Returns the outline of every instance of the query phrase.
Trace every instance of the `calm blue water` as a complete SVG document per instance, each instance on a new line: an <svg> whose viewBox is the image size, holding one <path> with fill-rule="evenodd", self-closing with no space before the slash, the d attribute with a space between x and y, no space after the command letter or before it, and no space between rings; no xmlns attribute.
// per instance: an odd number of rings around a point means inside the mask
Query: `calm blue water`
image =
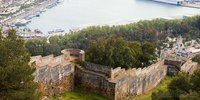
<svg viewBox="0 0 200 100"><path fill-rule="evenodd" d="M112 24L127 23L131 21L137 21L142 19L146 19L162 17L178 16L192 14L200 14L200 9L190 8L177 6L173 5L165 4L154 2L150 0L65 0L64 2L53 8L49 9L44 13L42 13L40 17L32 19L31 23L27 25L28 28L33 29L39 29L46 33L46 32L50 31L54 29L63 29L67 31L67 30L92 25L99 25Z"/></svg>

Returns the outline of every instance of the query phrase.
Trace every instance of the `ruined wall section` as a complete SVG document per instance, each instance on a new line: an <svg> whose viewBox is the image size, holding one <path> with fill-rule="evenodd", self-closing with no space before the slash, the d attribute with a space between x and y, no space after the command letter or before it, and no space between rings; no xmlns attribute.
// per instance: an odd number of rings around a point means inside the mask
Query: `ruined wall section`
<svg viewBox="0 0 200 100"><path fill-rule="evenodd" d="M82 67L87 70L89 71L93 71L94 72L103 74L108 77L110 76L111 71L111 67L97 64L92 63L88 62L83 62L84 64Z"/></svg>
<svg viewBox="0 0 200 100"><path fill-rule="evenodd" d="M99 73L94 71L94 69L95 68L100 66L92 66L94 67L92 70L85 69L85 68L80 66L76 66L75 69L75 86L84 90L89 91L95 92L101 94L106 97L111 98L109 99L114 99L115 97L115 83L111 82L109 82L108 76L107 76L103 73ZM93 65L97 65L95 64L90 64L90 66ZM89 68L88 66L87 68Z"/></svg>
<svg viewBox="0 0 200 100"><path fill-rule="evenodd" d="M74 89L74 80L73 82L74 78L74 73L70 73L67 75L62 77L61 80L57 81L52 81L54 80L46 81L40 80L36 81L39 83L39 88L43 95L43 96L47 96L50 97L55 95L56 94L62 93L68 91L70 91ZM53 75L52 73L48 75Z"/></svg>
<svg viewBox="0 0 200 100"><path fill-rule="evenodd" d="M190 60L186 62L180 67L180 71L185 72L191 75L192 73L193 75L193 72L197 69L198 65L198 63L197 62L193 62Z"/></svg>
<svg viewBox="0 0 200 100"><path fill-rule="evenodd" d="M136 69L135 68L126 70L120 67L113 69L107 66L104 66L86 62L84 66L76 66L75 69L75 86L77 86L85 90L99 93L111 99L118 100L129 99L133 96L136 95L140 95L145 93L151 90L158 85L161 81L166 75L167 71L167 66L164 65L164 61L160 61L148 67Z"/></svg>
<svg viewBox="0 0 200 100"><path fill-rule="evenodd" d="M47 66L40 67L36 69L35 76L35 81L39 83L40 90L42 91L43 95L50 96L54 95L56 93L61 93L63 92L72 90L74 87L74 65L72 64L67 64L63 66L62 65L58 65L53 67Z"/></svg>
<svg viewBox="0 0 200 100"><path fill-rule="evenodd" d="M163 61L160 61L148 67L146 67L142 69L141 68L137 69L133 68L128 70L123 73L122 73L117 77L121 77L120 79L116 80L116 88L115 95L116 95L115 99L118 100L125 99L129 99L133 96L136 95L140 95L145 93L151 90L157 86L166 75L167 71L167 66L165 66Z"/></svg>
<svg viewBox="0 0 200 100"><path fill-rule="evenodd" d="M58 93L63 93L63 92L72 90L74 87L74 66L76 66L72 63L75 59L76 60L84 61L84 56L85 54L83 50L75 49L66 49L62 51L63 54L59 56L53 57L55 56L51 55L43 57L39 55L40 56L37 56L31 57L31 59L29 63L29 65L34 65L36 68L36 70L34 74L35 78L35 81L39 83L39 87L41 91L44 96L48 96L50 97Z"/></svg>
<svg viewBox="0 0 200 100"><path fill-rule="evenodd" d="M65 49L61 51L67 58L68 56L68 60L76 60L85 61L85 51L84 51L80 49Z"/></svg>
<svg viewBox="0 0 200 100"><path fill-rule="evenodd" d="M85 51L78 49L66 49L62 51L62 55L55 57L53 55L45 56L46 57L39 56L31 57L30 65L34 64L36 68L36 72L34 73L35 77L35 81L39 83L40 89L42 91L43 95L50 96L54 95L56 93L60 93L74 89L74 85L79 88L81 88L87 91L91 91L96 92L114 100L124 100L131 99L135 95L141 95L151 90L157 86L167 74L167 65L172 65L176 66L178 70L192 74L195 69L196 69L198 64L194 62L190 61L182 62L178 61L165 60L167 61L159 61L156 63L144 68L137 68L139 69L134 68L126 70L120 67L113 69L109 66L105 66L92 63L88 62L85 62ZM82 62L81 66L73 64L75 63L73 62L78 60Z"/></svg>

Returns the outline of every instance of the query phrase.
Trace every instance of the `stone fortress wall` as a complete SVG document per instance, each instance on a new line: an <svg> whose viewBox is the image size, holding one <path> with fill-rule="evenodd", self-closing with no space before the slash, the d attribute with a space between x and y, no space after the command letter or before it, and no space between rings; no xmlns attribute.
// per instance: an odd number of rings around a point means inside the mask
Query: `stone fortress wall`
<svg viewBox="0 0 200 100"><path fill-rule="evenodd" d="M157 86L165 77L167 73L167 66L163 64L165 63L162 61L158 61L158 62L142 69L141 68L137 69L135 69L135 68L124 71L125 70L120 71L120 69L118 75L116 78L118 80L116 83L116 88L115 95L116 100L128 99L135 95L141 95L148 92ZM117 78L118 76L119 78L119 79ZM116 81L115 78L114 81ZM124 74L121 74L122 73Z"/></svg>
<svg viewBox="0 0 200 100"><path fill-rule="evenodd" d="M84 90L96 92L103 95L108 98L113 99L115 98L115 88L116 84L114 82L110 82L110 80L109 78L111 69L107 66L99 65L87 62L84 62L84 65L82 66L77 65L75 68L75 86Z"/></svg>
<svg viewBox="0 0 200 100"><path fill-rule="evenodd" d="M186 61L180 68L180 70L183 72L185 72L191 75L192 73L193 75L193 72L197 69L198 65L198 63L197 62L193 62L190 60Z"/></svg>
<svg viewBox="0 0 200 100"><path fill-rule="evenodd" d="M41 56L37 56L31 57L30 64L34 64L36 68L36 70L34 74L35 78L35 81L39 83L39 87L43 95L47 96L51 96L55 94L56 93L61 93L65 91L68 91L73 90L74 86L74 63L71 62L77 59L81 61L84 61L84 52L85 51L81 50L76 49L76 50L71 49L67 49L62 51L63 55L62 55L55 57L52 55L47 56L43 57Z"/></svg>
<svg viewBox="0 0 200 100"><path fill-rule="evenodd" d="M127 70L123 69L120 67L113 69L107 66L98 65L93 63L85 62L83 67L79 66L76 67L75 72L75 82L78 87L80 87L85 90L91 90L95 92L97 92L111 99L119 100L128 99L135 95L140 95L145 93L157 86L160 82L166 75L167 71L167 67L162 60L150 66L146 67L142 69L141 68L137 69L135 68Z"/></svg>
<svg viewBox="0 0 200 100"><path fill-rule="evenodd" d="M85 61L85 53L83 50L75 49L66 49L62 51L62 55L55 57L51 55L45 57L37 56L31 58L30 64L35 64L36 68L36 72L34 73L35 77L35 81L39 83L40 89L44 95L48 96L52 96L56 93L61 93L67 91L73 90L74 87L81 88L85 90L99 93L113 100L118 100L129 99L135 95L141 95L151 90L157 86L165 77L167 73L167 65L165 65L164 60L159 61L156 63L144 68L137 68L139 69L134 68L126 70L120 67L114 69L109 66L105 66L92 63ZM190 61L188 61L181 66L181 70L190 73L194 71L198 64ZM81 64L75 64L73 61L78 60L82 62Z"/></svg>

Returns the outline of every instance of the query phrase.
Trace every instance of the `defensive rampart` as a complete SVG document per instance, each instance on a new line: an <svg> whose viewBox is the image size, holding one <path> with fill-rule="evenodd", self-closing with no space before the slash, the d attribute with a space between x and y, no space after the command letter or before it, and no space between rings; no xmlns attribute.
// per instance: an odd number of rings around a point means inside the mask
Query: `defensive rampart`
<svg viewBox="0 0 200 100"><path fill-rule="evenodd" d="M141 69L137 69L133 68L128 70L122 69L120 67L113 69L106 66L99 65L86 62L85 63L83 67L79 66L75 66L75 84L83 89L92 91L97 92L111 99L119 100L132 98L131 97L134 95L140 95L146 92L147 92L157 86L158 83L166 76L167 70L167 66L165 66L163 61L161 61L157 62L157 63L145 68Z"/></svg>
<svg viewBox="0 0 200 100"><path fill-rule="evenodd" d="M193 75L193 72L197 69L198 65L198 63L197 62L193 62L190 60L186 62L180 67L180 70L183 72L185 72L191 75L192 73Z"/></svg>
<svg viewBox="0 0 200 100"><path fill-rule="evenodd" d="M30 63L28 64L33 65L36 67L36 70L34 74L35 78L35 81L39 83L39 87L43 95L47 96L51 96L58 93L62 93L63 92L72 90L74 87L74 65L72 62L72 61L77 60L84 61L84 51L77 49L66 49L62 51L63 55L62 55L55 57L52 55L47 56L43 57L41 56L37 56L31 57Z"/></svg>
<svg viewBox="0 0 200 100"><path fill-rule="evenodd" d="M186 73L192 74L195 69L196 69L198 64L189 60L185 62L166 60L165 62L161 60L147 67L143 68L137 68L139 69L134 68L126 70L120 67L113 69L111 67L107 66L100 65L88 62L85 61L85 53L83 50L75 49L66 49L62 51L62 55L55 57L51 55L43 57L41 56L36 56L31 58L30 65L35 65L36 69L35 76L35 81L39 83L40 89L45 96L51 96L57 93L60 93L74 89L74 86L81 88L87 91L91 91L96 92L105 96L113 100L127 100L131 99L134 95L141 95L151 90L157 86L162 80L166 76L169 66L173 66L177 67L178 71L188 72ZM75 59L81 61L80 65L74 63Z"/></svg>

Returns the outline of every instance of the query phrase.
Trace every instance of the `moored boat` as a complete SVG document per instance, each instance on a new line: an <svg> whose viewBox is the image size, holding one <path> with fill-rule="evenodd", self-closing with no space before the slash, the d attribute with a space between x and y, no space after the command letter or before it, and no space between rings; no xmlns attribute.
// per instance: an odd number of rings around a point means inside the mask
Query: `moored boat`
<svg viewBox="0 0 200 100"><path fill-rule="evenodd" d="M66 32L62 29L54 29L56 30L49 31L48 34L51 35L62 35Z"/></svg>
<svg viewBox="0 0 200 100"><path fill-rule="evenodd" d="M154 1L164 3L166 3L176 5L180 5L185 1L183 0L151 0Z"/></svg>
<svg viewBox="0 0 200 100"><path fill-rule="evenodd" d="M65 0L57 0L57 3L61 3Z"/></svg>
<svg viewBox="0 0 200 100"><path fill-rule="evenodd" d="M30 20L22 19L23 20L16 21L15 26L26 26L27 24L31 22Z"/></svg>

